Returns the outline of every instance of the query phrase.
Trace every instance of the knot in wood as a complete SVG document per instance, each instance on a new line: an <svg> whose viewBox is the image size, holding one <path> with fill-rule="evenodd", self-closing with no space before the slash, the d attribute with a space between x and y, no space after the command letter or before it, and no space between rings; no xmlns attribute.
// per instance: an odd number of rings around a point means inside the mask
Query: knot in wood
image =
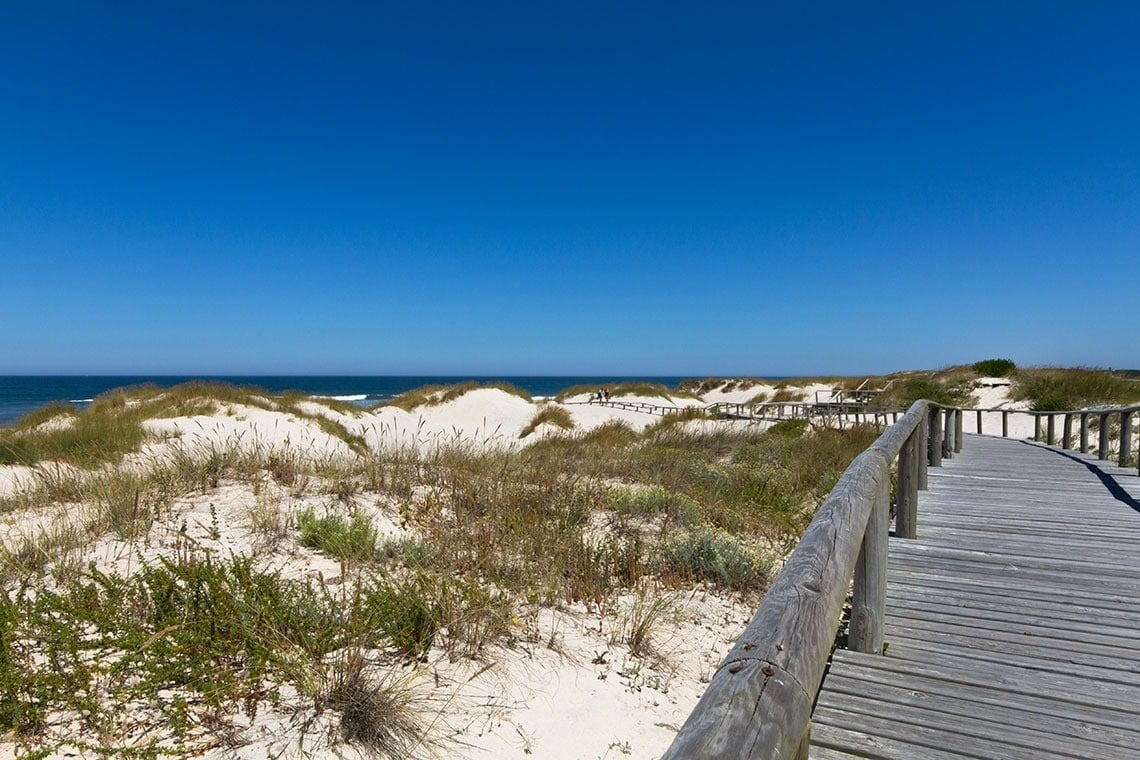
<svg viewBox="0 0 1140 760"><path fill-rule="evenodd" d="M765 664L762 668L762 672L764 676L770 677L774 675L776 671L775 667L770 664Z"/></svg>
<svg viewBox="0 0 1140 760"><path fill-rule="evenodd" d="M734 674L740 672L743 668L743 664L738 662L728 665L728 672Z"/></svg>
<svg viewBox="0 0 1140 760"><path fill-rule="evenodd" d="M819 582L812 580L813 581L808 581L803 584L803 587L808 590L814 592L820 592L821 588Z"/></svg>

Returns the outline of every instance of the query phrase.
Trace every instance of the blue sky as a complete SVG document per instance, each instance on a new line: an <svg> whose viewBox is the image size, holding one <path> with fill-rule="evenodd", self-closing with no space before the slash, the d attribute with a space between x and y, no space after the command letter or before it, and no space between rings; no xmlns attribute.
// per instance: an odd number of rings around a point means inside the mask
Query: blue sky
<svg viewBox="0 0 1140 760"><path fill-rule="evenodd" d="M936 367L998 356L1029 364L1140 367L1136 326L1140 251L1140 6L1129 3L402 3L0 2L0 373L321 374L853 374Z"/></svg>

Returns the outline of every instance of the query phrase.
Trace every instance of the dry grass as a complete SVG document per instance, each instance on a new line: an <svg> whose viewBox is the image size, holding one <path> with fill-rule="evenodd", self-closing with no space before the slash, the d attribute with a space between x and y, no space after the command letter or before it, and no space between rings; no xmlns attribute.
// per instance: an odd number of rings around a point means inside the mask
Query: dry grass
<svg viewBox="0 0 1140 760"><path fill-rule="evenodd" d="M0 503L3 511L70 510L76 522L3 545L4 582L0 602L0 635L16 656L0 663L0 731L14 730L29 747L46 749L49 714L83 715L71 729L98 738L101 725L126 704L153 704L155 719L185 738L221 715L274 708L274 694L286 683L310 698L310 710L337 712L342 739L370 747L379 755L412 756L432 743L379 651L406 662L430 656L484 659L517 641L519 608L578 602L598 611L635 596L615 635L637 656L649 656L669 623L672 595L696 582L755 596L763 592L773 556L795 540L843 469L875 436L874 431L784 430L772 433L680 425L683 417L639 433L620 423L553 435L521 449L495 449L466 445L362 451L346 462L296 449L273 449L248 440L173 447L164 459L127 458L116 440L91 460L114 463L90 470L40 464L38 486ZM251 556L289 555L305 544L341 560L338 583L291 581L245 557L213 554L183 536L169 550L169 561L137 563L131 577L108 576L86 567L83 547L111 535L141 548L156 539L157 526L172 531L174 501L239 488L251 498L237 519L252 536ZM213 399L198 387L172 402L116 396L101 403L92 419L142 421L136 409L188 411L256 400L228 389ZM380 538L359 503L386 505L403 531L400 538ZM326 506L294 515L292 501L303 497ZM21 435L59 416L54 412L20 428ZM97 751L112 754L122 748L109 738ZM42 668L45 646L53 669Z"/></svg>

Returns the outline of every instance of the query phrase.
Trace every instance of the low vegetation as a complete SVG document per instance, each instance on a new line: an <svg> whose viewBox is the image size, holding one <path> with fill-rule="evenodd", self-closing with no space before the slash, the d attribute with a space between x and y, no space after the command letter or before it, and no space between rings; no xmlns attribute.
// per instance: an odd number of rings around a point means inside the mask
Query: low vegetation
<svg viewBox="0 0 1140 760"><path fill-rule="evenodd" d="M253 390L199 387L114 394L83 412L51 409L2 434L14 461L35 465L36 485L0 500L0 513L58 510L69 518L31 535L10 534L0 551L0 726L26 753L45 752L78 741L89 754L144 757L197 752L238 740L242 727L265 712L335 714L340 738L385 758L428 754L432 737L405 678L409 664L436 657L494 660L496 649L541 643L525 621L541 607L575 605L601 613L635 597L613 633L638 657L652 652L650 628L667 623L670 595L700 584L756 599L848 463L874 439L877 431L813 429L800 422L777 425L768 433L686 422L704 417L702 409L679 413L640 433L621 423L548 435L528 446L497 448L463 444L375 451L354 447L348 460L239 440L170 448L163 457L133 455L147 440L146 415L220 413L248 407L302 415L301 400L266 398ZM235 553L226 542L234 527L214 510L222 492L244 501L239 528L249 547ZM91 545L109 541L129 548L129 573L106 566ZM281 563L306 552L337 570L287 577ZM565 428L553 404L533 422ZM427 399L458 398L459 386L422 392ZM188 505L209 500L208 514L187 522ZM138 431L137 437L103 435L120 427ZM380 511L393 527L377 530Z"/></svg>
<svg viewBox="0 0 1140 760"><path fill-rule="evenodd" d="M190 382L167 388L150 385L111 391L98 397L82 413L67 405L55 404L26 416L14 427L0 429L0 465L9 464L33 465L48 461L90 468L120 461L124 456L138 451L144 443L160 439L158 435L148 432L143 425L145 420L215 414L224 410L236 415L244 408L280 412L313 422L325 433L344 442L352 450L361 454L367 450L363 440L340 423L326 415L313 413L302 407L312 399L295 393L273 398L256 388L241 388L223 383ZM321 404L332 411L343 410L343 406L329 399Z"/></svg>
<svg viewBox="0 0 1140 760"><path fill-rule="evenodd" d="M1018 370L1014 377L1013 398L1028 401L1034 411L1060 411L1087 408L1126 406L1140 403L1140 384L1109 371L1087 368L1037 368Z"/></svg>
<svg viewBox="0 0 1140 760"><path fill-rule="evenodd" d="M533 433L543 424L550 424L562 430L572 430L574 426L573 418L565 408L552 404L544 404L538 410L528 424L520 431L519 438L525 438Z"/></svg>
<svg viewBox="0 0 1140 760"><path fill-rule="evenodd" d="M442 405L460 398L470 392L482 389L497 389L531 402L531 395L524 390L506 382L479 383L475 381L467 381L447 386L428 385L406 392L385 403L385 405L397 407L406 411L412 411L420 407Z"/></svg>
<svg viewBox="0 0 1140 760"><path fill-rule="evenodd" d="M971 368L975 372L979 375L986 377L1006 377L1012 374L1016 369L1016 365L1012 360L1006 359L988 359L974 363Z"/></svg>

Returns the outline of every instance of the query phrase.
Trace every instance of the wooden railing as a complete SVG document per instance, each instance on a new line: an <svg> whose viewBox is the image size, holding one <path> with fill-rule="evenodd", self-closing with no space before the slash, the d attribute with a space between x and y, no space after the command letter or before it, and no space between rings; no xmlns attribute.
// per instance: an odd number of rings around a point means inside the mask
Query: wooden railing
<svg viewBox="0 0 1140 760"><path fill-rule="evenodd" d="M910 539L917 537L917 491L927 489L927 467L937 467L962 449L965 410L919 401L850 464L819 510L739 640L715 672L706 691L662 759L693 758L726 759L807 760L812 708L836 634L845 599L854 579L848 646L859 652L882 653L885 608L891 464L897 460L895 536ZM967 410L1042 415L1067 414L1065 441L1070 440L1071 420L1081 417L1082 451L1087 451L1088 420L1095 416L1099 421L1101 459L1107 458L1109 423L1113 415L1120 415L1120 462L1127 465L1132 435L1132 416L1140 407L1056 413L1009 410Z"/></svg>
<svg viewBox="0 0 1140 760"><path fill-rule="evenodd" d="M1134 433L1133 416L1140 411L1140 405L1128 407L1066 411L1039 411L997 408L963 409L963 413L976 415L976 430L980 435L983 431L983 414L1001 414L1002 436L1009 437L1009 415L1031 415L1034 419L1034 439L1052 445L1058 444L1057 419L1061 417L1063 429L1058 442L1066 450L1073 448L1074 427L1078 425L1079 442L1077 447L1081 453L1089 453L1092 422L1096 421L1098 435L1097 452L1099 460L1107 460L1111 457L1112 422L1119 421L1118 442L1118 462L1121 467L1127 467L1131 458Z"/></svg>
<svg viewBox="0 0 1140 760"><path fill-rule="evenodd" d="M892 422L897 422L904 410L894 409L869 409L865 404L847 401L828 401L824 402L765 402L745 403L719 402L706 407L707 412L715 416L719 415L729 418L771 421L790 419L810 419L829 418L852 421L856 424L873 424L884 427Z"/></svg>

